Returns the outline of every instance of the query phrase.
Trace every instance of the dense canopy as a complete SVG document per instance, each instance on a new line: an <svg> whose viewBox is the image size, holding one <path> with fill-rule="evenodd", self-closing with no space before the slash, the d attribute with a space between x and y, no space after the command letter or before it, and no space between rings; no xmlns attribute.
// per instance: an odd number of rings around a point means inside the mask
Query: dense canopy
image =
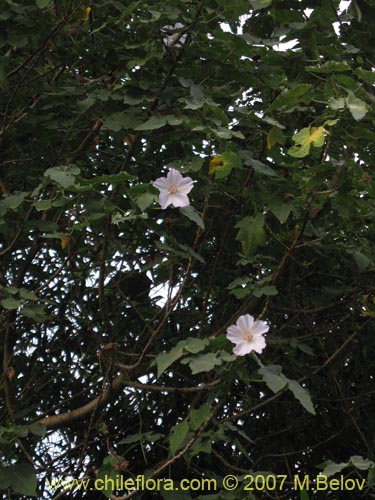
<svg viewBox="0 0 375 500"><path fill-rule="evenodd" d="M0 148L1 152L0 209L0 305L2 377L0 385L0 488L6 499L56 498L77 499L134 498L193 499L286 499L290 500L375 498L375 343L374 328L375 306L375 189L374 168L375 0L70 0L2 0L0 15ZM100 492L96 478L134 478L173 479L175 492L168 487L145 491L141 484L110 485ZM330 478L357 481L355 488L316 488L315 478L322 472ZM90 479L91 488L52 486L52 480ZM179 487L181 481L212 479L210 488L192 481L190 489ZM230 474L238 484L233 491L223 479ZM262 322L253 327L248 315Z"/></svg>

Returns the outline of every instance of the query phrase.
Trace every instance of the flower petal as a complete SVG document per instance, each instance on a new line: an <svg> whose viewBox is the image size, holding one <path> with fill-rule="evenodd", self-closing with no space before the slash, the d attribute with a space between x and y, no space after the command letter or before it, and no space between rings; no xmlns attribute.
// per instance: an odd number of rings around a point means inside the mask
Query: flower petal
<svg viewBox="0 0 375 500"><path fill-rule="evenodd" d="M180 184L183 179L182 175L175 169L171 168L168 173L167 175L167 179L170 186L172 185L177 186Z"/></svg>
<svg viewBox="0 0 375 500"><path fill-rule="evenodd" d="M161 193L159 196L159 202L160 204L162 209L166 209L172 202L172 197L169 192L161 192Z"/></svg>
<svg viewBox="0 0 375 500"><path fill-rule="evenodd" d="M186 177L188 178L183 178L178 185L178 192L182 194L186 195L192 190L193 186L194 186L193 181L190 177Z"/></svg>
<svg viewBox="0 0 375 500"><path fill-rule="evenodd" d="M246 314L247 315L240 316L237 321L236 325L244 331L242 332L251 331L252 331L252 327L254 322L254 319L252 315Z"/></svg>
<svg viewBox="0 0 375 500"><path fill-rule="evenodd" d="M236 343L236 344L244 341L243 333L244 333L241 329L234 325L233 325L229 327L228 327L226 336L231 342Z"/></svg>
<svg viewBox="0 0 375 500"><path fill-rule="evenodd" d="M260 320L256 320L258 321L255 321L252 327L251 332L256 336L266 333L269 329L269 327L266 322Z"/></svg>
<svg viewBox="0 0 375 500"><path fill-rule="evenodd" d="M245 341L236 345L233 349L233 353L237 355L238 356L243 356L251 352L252 348L252 347L250 343Z"/></svg>
<svg viewBox="0 0 375 500"><path fill-rule="evenodd" d="M190 205L189 199L188 199L187 195L177 192L175 193L170 195L171 201L173 206L176 207L184 207Z"/></svg>
<svg viewBox="0 0 375 500"><path fill-rule="evenodd" d="M256 353L261 354L263 350L266 346L266 342L264 337L263 336L259 336L259 337L254 338L251 343L251 350L254 350Z"/></svg>
<svg viewBox="0 0 375 500"><path fill-rule="evenodd" d="M164 190L169 191L170 185L167 178L165 177L161 177L157 179L152 183L154 187L155 187L160 190Z"/></svg>

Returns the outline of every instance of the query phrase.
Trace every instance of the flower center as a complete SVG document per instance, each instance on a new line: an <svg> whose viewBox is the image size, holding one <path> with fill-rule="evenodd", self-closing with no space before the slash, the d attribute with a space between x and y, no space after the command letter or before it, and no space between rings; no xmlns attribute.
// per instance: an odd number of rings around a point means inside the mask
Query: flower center
<svg viewBox="0 0 375 500"><path fill-rule="evenodd" d="M244 339L249 342L250 341L253 339L253 334L249 331L248 331L244 333Z"/></svg>
<svg viewBox="0 0 375 500"><path fill-rule="evenodd" d="M175 194L176 193L178 189L176 185L171 185L169 189L169 193L171 194Z"/></svg>

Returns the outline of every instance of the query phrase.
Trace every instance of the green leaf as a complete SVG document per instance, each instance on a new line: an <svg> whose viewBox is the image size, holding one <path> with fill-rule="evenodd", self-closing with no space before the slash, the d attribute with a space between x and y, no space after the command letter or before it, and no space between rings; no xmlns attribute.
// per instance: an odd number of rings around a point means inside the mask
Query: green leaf
<svg viewBox="0 0 375 500"><path fill-rule="evenodd" d="M76 181L75 176L79 174L79 170L75 167L68 166L64 167L56 167L50 168L45 171L44 176L50 179L62 187L67 188L74 185Z"/></svg>
<svg viewBox="0 0 375 500"><path fill-rule="evenodd" d="M239 228L236 238L236 240L240 241L242 246L242 250L245 256L249 256L260 246L265 245L266 241L266 234L264 230L264 224L265 220L263 214L257 214L255 218L248 216L244 218L236 224L235 228Z"/></svg>
<svg viewBox="0 0 375 500"><path fill-rule="evenodd" d="M254 440L253 440L242 430L237 427L231 423L230 422L226 422L225 425L227 427L233 432L234 432L242 437L247 441L252 444L256 444Z"/></svg>
<svg viewBox="0 0 375 500"><path fill-rule="evenodd" d="M252 283L252 279L248 277L239 277L232 281L227 287L228 290L233 290L233 289L238 287L239 286L247 285Z"/></svg>
<svg viewBox="0 0 375 500"><path fill-rule="evenodd" d="M45 435L47 431L47 427L43 424L36 422L34 423L29 425L28 428L33 435L39 436L43 436Z"/></svg>
<svg viewBox="0 0 375 500"><path fill-rule="evenodd" d="M188 163L189 168L194 172L198 172L201 168L204 162L204 159L198 156L196 156L189 162Z"/></svg>
<svg viewBox="0 0 375 500"><path fill-rule="evenodd" d="M200 228L204 230L205 228L204 223L202 219L199 214L193 206L189 205L190 206L183 207L178 210L186 217L197 224Z"/></svg>
<svg viewBox="0 0 375 500"><path fill-rule="evenodd" d="M104 119L104 124L107 129L117 132L123 129L123 130L134 129L141 121L135 117L134 114L127 112L117 112L109 116Z"/></svg>
<svg viewBox="0 0 375 500"><path fill-rule="evenodd" d="M28 193L26 192L19 192L14 194L6 195L0 202L0 216L2 216L9 210L13 211L15 210L22 204L26 197Z"/></svg>
<svg viewBox="0 0 375 500"><path fill-rule="evenodd" d="M113 493L115 489L114 485L116 484L116 478L118 478L118 472L114 469L118 463L118 460L114 457L105 457L112 459L106 463L106 459L104 459L102 468L101 467L97 477L102 481L102 485L103 489L101 489L101 494L105 495L109 499L113 498Z"/></svg>
<svg viewBox="0 0 375 500"><path fill-rule="evenodd" d="M20 288L22 289L19 289L19 293L22 298L26 300L36 301L38 298L35 293L31 291L24 288Z"/></svg>
<svg viewBox="0 0 375 500"><path fill-rule="evenodd" d="M311 414L315 415L315 410L313 406L309 392L305 389L296 381L288 379L282 372L282 369L280 365L270 365L266 366L262 366L258 371L267 385L275 394L287 386L288 388L300 402L305 409Z"/></svg>
<svg viewBox="0 0 375 500"><path fill-rule="evenodd" d="M254 10L258 10L263 9L271 5L272 4L272 0L250 0L250 3Z"/></svg>
<svg viewBox="0 0 375 500"><path fill-rule="evenodd" d="M315 410L312 403L311 397L308 391L300 385L297 381L293 380L288 380L288 388L292 391L294 395L299 401L304 408L310 413L314 415L316 414Z"/></svg>
<svg viewBox="0 0 375 500"><path fill-rule="evenodd" d="M189 352L195 354L205 349L205 348L209 343L209 339L205 339L195 338L190 337L183 341L184 345L184 350Z"/></svg>
<svg viewBox="0 0 375 500"><path fill-rule="evenodd" d="M205 263L205 261L202 256L201 256L193 250L190 246L182 244L178 244L179 247L188 255L193 257L203 264Z"/></svg>
<svg viewBox="0 0 375 500"><path fill-rule="evenodd" d="M36 497L36 493L37 481L35 471L31 464L25 463L21 463L1 468L0 469L0 489L5 489L11 487L13 491L22 495L31 496Z"/></svg>
<svg viewBox="0 0 375 500"><path fill-rule="evenodd" d="M278 291L276 287L274 286L265 286L263 287L255 288L253 292L253 294L255 297L268 296L276 296L278 293Z"/></svg>
<svg viewBox="0 0 375 500"><path fill-rule="evenodd" d="M325 74L335 72L341 72L350 71L351 69L350 65L349 64L345 62L333 61L329 61L321 65L313 66L307 66L306 65L305 70L313 73L318 73Z"/></svg>
<svg viewBox="0 0 375 500"><path fill-rule="evenodd" d="M237 358L238 357L234 354L229 353L227 350L221 350L219 354L219 360L226 363L235 361Z"/></svg>
<svg viewBox="0 0 375 500"><path fill-rule="evenodd" d="M47 7L51 2L51 0L35 0L35 2L37 6L39 9L43 9Z"/></svg>
<svg viewBox="0 0 375 500"><path fill-rule="evenodd" d="M358 250L349 250L348 248L347 252L353 256L357 266L360 273L364 272L366 269L370 268L373 264L373 263L365 254Z"/></svg>
<svg viewBox="0 0 375 500"><path fill-rule="evenodd" d="M312 89L312 85L308 84L299 84L293 89L285 90L279 94L266 111L266 115L272 111L277 110L285 112L293 108L297 105L302 103L308 105L312 98L312 95L310 91Z"/></svg>
<svg viewBox="0 0 375 500"><path fill-rule="evenodd" d="M194 375L198 373L207 372L212 370L216 366L222 364L222 360L218 358L218 353L214 353L210 352L210 353L201 354L193 358L189 358L184 361L184 365L188 363L191 370Z"/></svg>
<svg viewBox="0 0 375 500"><path fill-rule="evenodd" d="M345 100L350 112L355 120L359 121L360 120L367 114L368 110L366 103L352 94L350 94Z"/></svg>
<svg viewBox="0 0 375 500"><path fill-rule="evenodd" d="M169 438L169 446L172 457L175 455L177 451L182 445L188 433L189 429L188 422L185 420L172 427L171 432Z"/></svg>
<svg viewBox="0 0 375 500"><path fill-rule="evenodd" d="M224 165L231 169L236 168L242 168L242 162L243 164L241 157L236 153L232 151L224 151L221 156L223 160Z"/></svg>
<svg viewBox="0 0 375 500"><path fill-rule="evenodd" d="M201 86L196 85L192 85L190 89L191 95L192 96L185 99L184 99L186 102L186 106L185 104L184 109L188 109L195 110L202 108L206 101L207 100L204 94L203 89Z"/></svg>
<svg viewBox="0 0 375 500"><path fill-rule="evenodd" d="M183 350L185 343L184 341L180 341L179 343L168 352L159 354L156 358L156 362L158 370L157 377L158 379L164 371L183 355Z"/></svg>
<svg viewBox="0 0 375 500"><path fill-rule="evenodd" d="M35 209L38 211L42 211L49 210L52 206L52 200L50 199L46 200L41 200L35 203Z"/></svg>
<svg viewBox="0 0 375 500"><path fill-rule="evenodd" d="M147 214L141 214L135 213L131 211L129 211L124 215L120 214L122 213L117 212L112 215L112 219L111 220L113 224L119 224L126 221L130 221L140 219L147 219Z"/></svg>
<svg viewBox="0 0 375 500"><path fill-rule="evenodd" d="M353 92L356 92L358 89L358 81L351 77L345 74L339 74L335 76L335 79L336 83Z"/></svg>
<svg viewBox="0 0 375 500"><path fill-rule="evenodd" d="M230 294L236 297L236 298L240 300L248 296L252 293L253 289L252 287L245 287L243 288L238 288L231 291Z"/></svg>
<svg viewBox="0 0 375 500"><path fill-rule="evenodd" d="M251 166L252 166L255 172L271 177L276 177L279 175L272 168L260 161L252 158L250 158L247 163Z"/></svg>
<svg viewBox="0 0 375 500"><path fill-rule="evenodd" d="M358 469L363 470L367 470L374 466L374 462L371 460L365 459L361 456L355 455L350 457L350 463L355 467Z"/></svg>
<svg viewBox="0 0 375 500"><path fill-rule="evenodd" d="M79 100L78 106L81 112L84 113L89 109L95 104L96 100L95 98L90 96L90 97L87 98L80 101Z"/></svg>
<svg viewBox="0 0 375 500"><path fill-rule="evenodd" d="M234 137L241 139L245 139L245 136L241 133L243 132L237 131L229 128L221 127L216 128L218 129L211 128L212 132L219 138L224 139L230 139Z"/></svg>
<svg viewBox="0 0 375 500"><path fill-rule="evenodd" d="M46 320L47 316L44 311L44 306L40 304L36 304L32 305L28 305L23 307L21 311L22 315L26 317L30 318L38 322L42 322Z"/></svg>
<svg viewBox="0 0 375 500"><path fill-rule="evenodd" d="M284 224L287 220L291 212L293 207L290 203L286 203L277 198L274 198L268 206L268 210L269 210L274 214L281 224Z"/></svg>
<svg viewBox="0 0 375 500"><path fill-rule="evenodd" d="M200 426L204 423L211 414L211 410L210 406L206 403L205 403L197 409L192 409L188 418L188 420L190 423L190 427L194 430L198 430Z"/></svg>
<svg viewBox="0 0 375 500"><path fill-rule="evenodd" d="M296 342L295 347L296 347L303 352L311 356L315 356L316 355L314 351L310 346L305 343L301 342Z"/></svg>
<svg viewBox="0 0 375 500"><path fill-rule="evenodd" d="M130 188L129 193L136 203L142 212L146 210L150 205L157 201L159 197L155 188L149 184L138 184Z"/></svg>
<svg viewBox="0 0 375 500"><path fill-rule="evenodd" d="M152 117L142 124L136 127L135 130L140 131L145 131L158 129L166 125L167 123L168 118L165 116L152 116Z"/></svg>
<svg viewBox="0 0 375 500"><path fill-rule="evenodd" d="M366 82L371 84L375 83L375 74L373 71L369 71L361 69L362 68L358 68L355 70L355 74L360 78Z"/></svg>
<svg viewBox="0 0 375 500"><path fill-rule="evenodd" d="M119 441L118 444L131 444L144 441L149 442L154 442L159 441L162 437L163 439L164 435L160 433L156 433L149 431L151 432L133 434Z"/></svg>
<svg viewBox="0 0 375 500"><path fill-rule="evenodd" d="M24 438L29 434L29 427L27 426L21 426L15 425L12 430L14 431L17 436L17 437Z"/></svg>
<svg viewBox="0 0 375 500"><path fill-rule="evenodd" d="M300 500L309 500L309 496L306 490L300 490Z"/></svg>
<svg viewBox="0 0 375 500"><path fill-rule="evenodd" d="M285 130L286 127L280 123L280 122L273 118L264 115L261 119L261 121L263 121L268 124L283 130Z"/></svg>
<svg viewBox="0 0 375 500"><path fill-rule="evenodd" d="M340 472L350 464L346 463L335 463L331 461L327 461L323 464L324 468L322 474L328 477L332 476L339 472Z"/></svg>
<svg viewBox="0 0 375 500"><path fill-rule="evenodd" d="M369 486L373 486L375 483L375 466L373 466L369 471L367 477L367 481L369 485Z"/></svg>
<svg viewBox="0 0 375 500"><path fill-rule="evenodd" d="M272 127L269 131L267 135L267 145L268 149L270 149L276 144L278 144L285 145L286 139L286 138L282 130L278 127Z"/></svg>
<svg viewBox="0 0 375 500"><path fill-rule="evenodd" d="M209 347L210 351L215 352L219 351L226 348L227 345L232 345L227 339L225 335L217 335L219 336L211 337L209 339Z"/></svg>
<svg viewBox="0 0 375 500"><path fill-rule="evenodd" d="M169 254L177 256L188 259L190 259L191 255L191 254L186 251L183 251L179 250L159 241L158 240L155 244L156 248L157 248L162 251L166 253L165 254L169 255ZM181 248L182 244L180 247Z"/></svg>
<svg viewBox="0 0 375 500"><path fill-rule="evenodd" d="M344 98L337 98L331 97L328 102L329 105L331 109L335 110L344 109L346 104Z"/></svg>
<svg viewBox="0 0 375 500"><path fill-rule="evenodd" d="M3 307L8 310L17 309L22 303L22 301L20 300L15 299L11 297L3 299L1 302L0 302Z"/></svg>
<svg viewBox="0 0 375 500"><path fill-rule="evenodd" d="M143 192L145 193L141 193L136 196L136 202L139 207L142 212L158 199L158 197L155 193Z"/></svg>
<svg viewBox="0 0 375 500"><path fill-rule="evenodd" d="M268 387L272 392L276 393L283 389L287 384L288 380L282 373L281 366L277 365L270 365L266 366L262 366L258 371L258 372L262 377L264 381Z"/></svg>
<svg viewBox="0 0 375 500"><path fill-rule="evenodd" d="M0 468L0 491L2 490L6 490L11 487L12 483L12 478L9 471L10 467L2 467L4 468Z"/></svg>
<svg viewBox="0 0 375 500"><path fill-rule="evenodd" d="M199 437L191 447L189 451L189 459L190 459L200 453L205 453L209 455L212 453L212 441L208 438L203 439ZM173 497L171 500L175 500Z"/></svg>

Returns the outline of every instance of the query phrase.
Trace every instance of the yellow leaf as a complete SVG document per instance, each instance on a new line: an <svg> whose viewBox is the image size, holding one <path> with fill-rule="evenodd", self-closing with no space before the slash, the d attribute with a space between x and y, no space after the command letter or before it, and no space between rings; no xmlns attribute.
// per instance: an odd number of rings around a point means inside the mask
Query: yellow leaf
<svg viewBox="0 0 375 500"><path fill-rule="evenodd" d="M130 133L124 137L123 142L127 144L130 148L133 145L137 135Z"/></svg>
<svg viewBox="0 0 375 500"><path fill-rule="evenodd" d="M216 155L210 160L209 165L209 175L212 175L216 172L214 171L220 167L224 166L224 161L222 157L223 156Z"/></svg>
<svg viewBox="0 0 375 500"><path fill-rule="evenodd" d="M67 246L69 244L70 238L69 236L65 236L61 238L61 248L64 250Z"/></svg>
<svg viewBox="0 0 375 500"><path fill-rule="evenodd" d="M89 20L90 13L92 9L90 6L89 7L77 9L77 10L74 16L75 20L84 21L86 21L85 22Z"/></svg>
<svg viewBox="0 0 375 500"><path fill-rule="evenodd" d="M301 158L306 156L309 154L311 145L318 147L323 146L325 137L329 132L322 126L318 127L308 127L304 128L292 137L295 144L288 150L288 154L294 157Z"/></svg>
<svg viewBox="0 0 375 500"><path fill-rule="evenodd" d="M309 140L314 146L319 147L323 145L324 143L324 138L327 132L322 125L319 127L311 127L311 134Z"/></svg>
<svg viewBox="0 0 375 500"><path fill-rule="evenodd" d="M215 175L215 179L221 179L227 177L231 172L233 168L242 168L243 163L241 157L236 153L232 151L225 151L220 155L216 155L210 160L209 165L209 175Z"/></svg>
<svg viewBox="0 0 375 500"><path fill-rule="evenodd" d="M374 318L375 317L375 313L371 311L367 311L367 310L365 311L361 311L361 316L366 317L370 317Z"/></svg>

